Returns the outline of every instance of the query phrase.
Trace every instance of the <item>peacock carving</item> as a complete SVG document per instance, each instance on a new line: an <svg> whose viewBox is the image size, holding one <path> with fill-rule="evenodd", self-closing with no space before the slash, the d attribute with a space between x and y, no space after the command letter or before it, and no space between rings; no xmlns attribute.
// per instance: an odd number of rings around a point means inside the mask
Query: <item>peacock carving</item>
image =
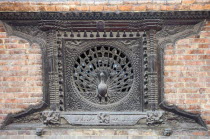
<svg viewBox="0 0 210 139"><path fill-rule="evenodd" d="M93 103L106 105L109 104L114 103L120 100L126 96L129 92L132 86L133 80L133 71L131 62L127 56L123 52L117 48L110 46L95 46L86 51L81 53L79 57L76 60L74 67L73 74L73 78L75 87L80 95L89 101Z"/></svg>
<svg viewBox="0 0 210 139"><path fill-rule="evenodd" d="M100 82L97 88L97 92L98 94L97 95L101 103L102 98L104 98L107 103L108 99L108 87L106 83L105 82L105 75L102 71L100 74Z"/></svg>

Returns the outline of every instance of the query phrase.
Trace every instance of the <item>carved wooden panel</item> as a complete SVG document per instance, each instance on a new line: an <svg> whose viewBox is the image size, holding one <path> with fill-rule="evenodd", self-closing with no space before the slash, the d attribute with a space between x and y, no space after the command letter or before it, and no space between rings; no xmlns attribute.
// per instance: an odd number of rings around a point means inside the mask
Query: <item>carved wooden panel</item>
<svg viewBox="0 0 210 139"><path fill-rule="evenodd" d="M3 126L7 125L13 121L24 117L40 111L46 110L42 115L43 122L48 125L62 125L61 118L65 119L69 124L76 125L136 125L140 119L146 118L146 125L159 125L164 123L167 119L168 115L167 111L192 119L199 124L206 127L200 116L180 110L174 106L169 106L164 102L163 75L164 71L163 64L164 47L169 43L173 44L178 40L198 33L203 24L203 19L210 19L208 10L199 12L151 12L137 13L102 13L98 12L94 13L74 13L70 12L64 13L23 13L0 13L0 20L2 20L8 35L14 35L25 39L31 43L37 43L42 47L43 73L43 80L44 84L43 91L43 101L39 105L30 107L26 111L8 116L4 122Z"/></svg>

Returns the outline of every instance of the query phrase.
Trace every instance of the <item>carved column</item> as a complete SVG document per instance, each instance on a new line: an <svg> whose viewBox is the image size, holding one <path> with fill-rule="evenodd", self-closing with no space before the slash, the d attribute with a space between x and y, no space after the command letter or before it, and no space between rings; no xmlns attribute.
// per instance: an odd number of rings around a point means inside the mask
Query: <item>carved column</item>
<svg viewBox="0 0 210 139"><path fill-rule="evenodd" d="M153 110L157 110L158 108L158 81L157 64L157 46L155 40L155 35L156 31L155 30L151 30L149 31L148 32L148 64L148 103L149 109Z"/></svg>
<svg viewBox="0 0 210 139"><path fill-rule="evenodd" d="M55 44L55 35L54 31L50 31L48 34L47 39L47 44L46 49L47 47L47 53L49 68L48 67L49 78L49 82L50 102L50 107L52 110L56 110L58 106L59 101L58 94L58 71L56 63L57 63L56 61L58 54Z"/></svg>

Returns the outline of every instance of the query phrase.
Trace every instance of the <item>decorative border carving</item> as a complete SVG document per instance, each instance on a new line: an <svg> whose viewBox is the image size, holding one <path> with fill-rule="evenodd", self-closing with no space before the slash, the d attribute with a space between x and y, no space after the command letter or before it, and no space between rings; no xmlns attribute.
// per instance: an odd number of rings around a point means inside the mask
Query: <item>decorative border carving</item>
<svg viewBox="0 0 210 139"><path fill-rule="evenodd" d="M160 19L169 20L178 19L182 20L199 19L205 19L210 18L210 11L172 11L170 12L0 12L0 20L132 20L153 19Z"/></svg>

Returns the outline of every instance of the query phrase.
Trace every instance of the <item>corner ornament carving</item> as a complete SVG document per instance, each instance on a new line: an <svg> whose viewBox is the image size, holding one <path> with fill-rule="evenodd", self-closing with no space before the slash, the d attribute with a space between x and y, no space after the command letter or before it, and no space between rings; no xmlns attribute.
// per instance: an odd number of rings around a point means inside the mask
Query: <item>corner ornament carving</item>
<svg viewBox="0 0 210 139"><path fill-rule="evenodd" d="M49 125L60 125L60 112L50 111L45 111L43 112L42 113L42 120L44 124L48 126Z"/></svg>
<svg viewBox="0 0 210 139"><path fill-rule="evenodd" d="M201 30L204 24L204 21L203 21L199 23L198 23L195 25L180 25L172 26L168 25L164 26L162 30L156 33L156 38L158 42L158 46L163 49L166 45L171 44L174 46L177 41L184 38L188 37L192 35L197 35Z"/></svg>
<svg viewBox="0 0 210 139"><path fill-rule="evenodd" d="M47 36L46 32L41 31L38 26L20 26L10 25L10 23L0 21L2 22L8 36L15 36L19 37L28 41L30 45L34 43L36 43L40 45L42 49L46 44L46 36Z"/></svg>

